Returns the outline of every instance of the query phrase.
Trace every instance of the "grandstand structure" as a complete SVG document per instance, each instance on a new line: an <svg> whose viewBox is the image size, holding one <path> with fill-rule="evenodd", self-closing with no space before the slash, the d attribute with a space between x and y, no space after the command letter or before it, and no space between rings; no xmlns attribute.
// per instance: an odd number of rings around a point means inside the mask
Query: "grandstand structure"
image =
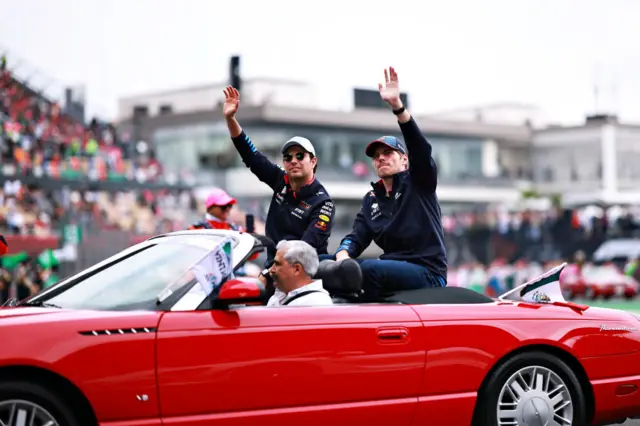
<svg viewBox="0 0 640 426"><path fill-rule="evenodd" d="M640 192L638 188L640 181L640 125L620 122L616 115L600 114L587 117L583 124L575 126L548 126L535 132L532 136L532 159L533 178L537 189L541 194L556 192L561 194L565 206L584 206L594 204L607 206L618 205L640 205Z"/></svg>
<svg viewBox="0 0 640 426"><path fill-rule="evenodd" d="M381 104L377 90L353 89L353 107L347 110L328 110L318 108L311 85L297 81L259 78L239 81L236 77L234 86L241 85L242 105L238 114L239 121L261 152L277 163L281 162L280 146L295 134L307 137L314 143L319 161L318 175L336 203L336 213L329 249L337 247L339 239L349 231L362 199L376 179L364 148L371 141L383 135L402 136L393 114ZM151 142L165 171L179 175L188 170L200 187L216 186L224 188L245 205L260 205L259 211L265 212L272 194L243 164L229 138L222 112L224 98L223 89L229 82L219 83L125 97L118 102L118 130L132 134L136 138ZM434 147L434 155L439 167L439 181L438 194L444 214L487 208L496 204L517 204L523 191L531 188L529 163L532 127L526 113L518 120L504 123L491 120L460 120L436 118L413 112L420 126ZM366 254L375 256L380 253L374 248ZM406 103L411 107L408 95L404 94ZM229 81L234 82L233 71Z"/></svg>
<svg viewBox="0 0 640 426"><path fill-rule="evenodd" d="M640 158L637 141L640 137L640 125L619 122L616 116L604 114L587 116L584 123L571 126L553 125L536 106L509 103L480 106L439 113L423 114L413 111L422 130L434 146L434 155L439 166L440 185L438 194L444 208L497 203L516 204L524 190L546 195L559 195L568 204L623 204L640 202L640 191L635 191L640 175L635 166ZM279 162L278 147L294 134L309 137L317 147L320 166L319 175L335 199L349 201L360 199L373 177L363 148L370 141L384 134L400 136L397 124L388 111L375 104L358 104L358 89L353 90L354 106L348 110L326 110L317 108L311 87L303 82L272 79L255 79L242 82L242 106L238 119L262 152ZM238 196L256 199L268 196L269 192L242 165L230 142L222 117L223 89L228 83L220 83L127 97L119 101L119 125L155 143L160 161L170 170L186 169L196 173L198 181L224 186Z"/></svg>
<svg viewBox="0 0 640 426"><path fill-rule="evenodd" d="M276 162L280 162L279 149L283 142L295 135L302 135L311 139L317 150L320 165L318 175L336 200L352 201L360 200L374 178L369 159L363 154L366 144L382 135L401 135L396 121L388 110L370 106L357 106L349 111L320 110L306 101L310 88L298 82L257 79L243 82L242 103L238 119L259 149ZM153 142L159 159L167 170L179 171L184 168L196 173L199 182L223 186L237 197L262 198L269 196L269 189L259 183L242 164L229 139L221 110L225 83L129 97L119 101L119 127ZM434 146L434 154L439 166L439 197L443 205L480 204L518 201L522 189L518 181L527 181L530 172L527 168L532 129L525 123L519 125L440 120L417 115L416 120Z"/></svg>
<svg viewBox="0 0 640 426"><path fill-rule="evenodd" d="M221 186L245 203L262 206L259 210L266 211L272 193L242 163L229 138L222 114L223 88L229 84L240 87L243 102L237 117L258 148L275 162L281 162L280 148L283 142L296 134L310 138L316 147L319 161L318 176L337 203L330 249L336 247L340 238L348 232L359 209L362 196L370 189L370 182L376 180L370 161L364 154L366 144L382 135L401 136L396 120L379 101L378 91L354 88L352 95L353 105L346 110L320 110L311 85L298 81L258 78L244 80L239 77L239 58L232 58L229 81L161 92L134 95L118 100L118 127L152 143L166 171L179 175L188 170L200 186ZM640 127L620 124L616 118L607 115L587 117L584 123L571 127L554 125L536 106L517 103L493 104L427 114L412 109L409 96L404 94L405 100L421 128L434 147L434 156L439 168L438 195L444 216L465 212L495 211L496 206L517 210L537 204L522 201L524 193L560 198L565 206L640 203L640 193L632 193L638 177L633 167L637 157L634 139L640 139ZM549 211L551 204L548 199L536 205ZM374 248L370 255L380 254Z"/></svg>

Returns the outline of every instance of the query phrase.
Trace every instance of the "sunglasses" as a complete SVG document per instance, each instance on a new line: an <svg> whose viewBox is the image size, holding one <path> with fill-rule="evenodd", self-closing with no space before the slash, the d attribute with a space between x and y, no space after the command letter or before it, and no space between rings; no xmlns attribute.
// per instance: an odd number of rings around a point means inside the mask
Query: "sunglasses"
<svg viewBox="0 0 640 426"><path fill-rule="evenodd" d="M215 206L221 209L222 210L228 210L232 208L233 206L233 204L226 204L228 205L219 206Z"/></svg>
<svg viewBox="0 0 640 426"><path fill-rule="evenodd" d="M289 153L283 155L283 161L287 162L291 162L293 158L293 154ZM305 153L301 152L297 152L295 155L295 157L298 161L302 161L304 159L305 155Z"/></svg>

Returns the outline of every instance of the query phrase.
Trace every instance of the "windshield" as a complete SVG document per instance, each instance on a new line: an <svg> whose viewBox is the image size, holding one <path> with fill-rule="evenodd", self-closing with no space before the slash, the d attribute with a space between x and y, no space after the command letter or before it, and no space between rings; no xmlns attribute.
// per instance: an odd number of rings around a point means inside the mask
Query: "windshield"
<svg viewBox="0 0 640 426"><path fill-rule="evenodd" d="M205 256L209 251L205 246L197 244L172 243L166 244L151 245L84 279L61 293L49 298L45 297L45 302L69 309L121 310L126 309L155 309L157 297L162 293L166 295L196 280L189 269Z"/></svg>

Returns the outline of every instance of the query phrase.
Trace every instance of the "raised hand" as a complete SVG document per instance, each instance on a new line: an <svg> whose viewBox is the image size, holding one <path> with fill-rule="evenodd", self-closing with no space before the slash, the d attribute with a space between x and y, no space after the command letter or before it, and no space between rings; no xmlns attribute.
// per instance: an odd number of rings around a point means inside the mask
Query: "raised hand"
<svg viewBox="0 0 640 426"><path fill-rule="evenodd" d="M385 84L379 84L378 86L379 90L382 100L388 103L393 109L397 109L403 106L400 97L400 92L397 73L393 67L389 67L389 69L384 69L385 80Z"/></svg>
<svg viewBox="0 0 640 426"><path fill-rule="evenodd" d="M223 108L223 112L225 119L228 119L234 117L239 108L240 100L240 95L237 89L229 85L224 91L225 97L225 102Z"/></svg>

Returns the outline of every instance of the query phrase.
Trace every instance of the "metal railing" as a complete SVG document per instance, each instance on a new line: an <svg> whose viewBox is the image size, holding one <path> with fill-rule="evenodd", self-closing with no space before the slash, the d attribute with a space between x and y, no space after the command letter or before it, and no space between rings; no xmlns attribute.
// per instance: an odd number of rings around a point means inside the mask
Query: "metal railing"
<svg viewBox="0 0 640 426"><path fill-rule="evenodd" d="M15 52L11 50L6 46L0 45L0 57L5 57L7 61L7 70L10 71L14 78L28 85L32 90L49 100L59 102L64 99L65 86L60 82L46 73L46 72L30 63Z"/></svg>

